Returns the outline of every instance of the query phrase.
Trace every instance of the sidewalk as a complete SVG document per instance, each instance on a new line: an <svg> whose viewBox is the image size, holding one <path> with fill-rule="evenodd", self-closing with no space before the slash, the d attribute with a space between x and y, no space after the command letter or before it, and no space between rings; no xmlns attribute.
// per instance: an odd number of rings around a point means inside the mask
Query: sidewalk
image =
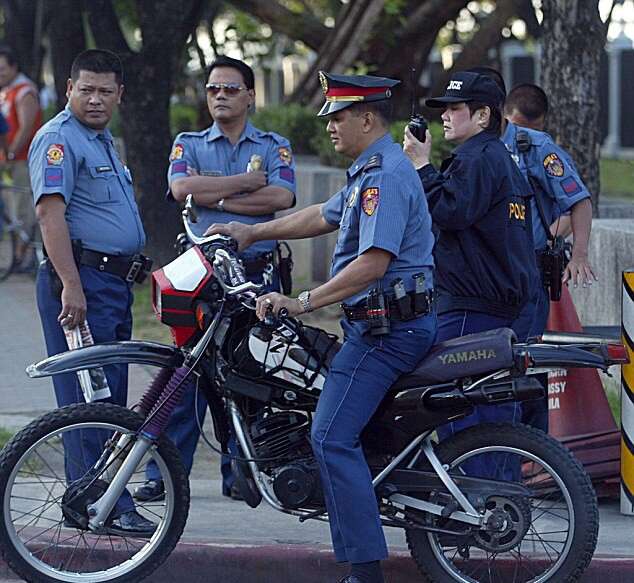
<svg viewBox="0 0 634 583"><path fill-rule="evenodd" d="M188 522L182 541L167 562L151 577L154 583L174 582L186 575L189 582L256 583L281 583L300 581L304 583L333 583L346 573L336 567L331 551L328 524L316 521L300 524L297 518L279 513L263 503L254 511L245 504L222 497L218 457L201 441L196 455L191 482L192 499ZM3 328L5 334L0 341L0 427L19 429L42 412L53 409L55 405L50 379L31 380L23 373L26 365L44 357L43 341L33 295L33 282L27 278L12 277L6 282L0 283L0 298L3 308ZM632 543L634 518L620 515L618 501L600 505L601 518L599 544L591 566L581 581L585 583L631 583L634 579L634 547ZM391 556L386 565L386 580L391 583L422 582L408 553L402 530L386 529ZM136 402L149 380L149 371L139 367L131 367L130 400ZM13 576L4 564L0 562L0 579Z"/></svg>

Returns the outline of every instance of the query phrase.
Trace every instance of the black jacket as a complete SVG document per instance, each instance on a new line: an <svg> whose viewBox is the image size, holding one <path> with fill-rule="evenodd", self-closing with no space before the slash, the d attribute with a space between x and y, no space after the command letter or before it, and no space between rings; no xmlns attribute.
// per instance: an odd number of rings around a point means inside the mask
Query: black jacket
<svg viewBox="0 0 634 583"><path fill-rule="evenodd" d="M529 297L532 282L537 275L533 245L529 203L530 188L517 166L497 136L489 132L481 132L456 148L452 156L443 162L440 173L429 164L418 171L427 196L437 238L434 253L436 267L435 282L439 295L439 313L454 310L477 311L504 318L515 319Z"/></svg>

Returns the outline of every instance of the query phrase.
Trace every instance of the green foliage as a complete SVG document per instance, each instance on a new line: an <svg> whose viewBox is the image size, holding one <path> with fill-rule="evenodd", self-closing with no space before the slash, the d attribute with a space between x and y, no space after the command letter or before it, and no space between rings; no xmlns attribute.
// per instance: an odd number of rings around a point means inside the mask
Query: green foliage
<svg viewBox="0 0 634 583"><path fill-rule="evenodd" d="M171 135L174 136L181 132L188 131L197 131L197 111L194 106L181 103L172 103L170 107L170 127Z"/></svg>
<svg viewBox="0 0 634 583"><path fill-rule="evenodd" d="M13 437L13 433L10 431L6 429L2 428L0 428L0 448L4 447L9 440Z"/></svg>
<svg viewBox="0 0 634 583"><path fill-rule="evenodd" d="M269 106L256 111L251 117L251 121L254 126L264 131L273 131L287 138L290 142L294 153L299 154L316 154L315 148L312 142L312 137L323 130L319 119L315 114L314 110L297 104L289 104L287 105Z"/></svg>
<svg viewBox="0 0 634 583"><path fill-rule="evenodd" d="M600 166L601 190L603 195L612 196L621 198L634 199L634 160L600 159Z"/></svg>

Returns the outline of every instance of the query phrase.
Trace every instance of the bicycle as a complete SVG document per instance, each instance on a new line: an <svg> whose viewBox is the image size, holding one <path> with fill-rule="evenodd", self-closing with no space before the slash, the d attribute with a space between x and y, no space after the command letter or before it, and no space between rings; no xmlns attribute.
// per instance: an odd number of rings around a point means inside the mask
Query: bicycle
<svg viewBox="0 0 634 583"><path fill-rule="evenodd" d="M31 230L25 229L23 224L17 217L15 201L11 193L30 193L30 189L0 182L0 281L4 280L15 271L22 262L22 257L18 261L17 252L21 241L25 249L23 257L32 253L38 265L43 259L44 255L40 232L36 223ZM37 272L34 268L33 275Z"/></svg>

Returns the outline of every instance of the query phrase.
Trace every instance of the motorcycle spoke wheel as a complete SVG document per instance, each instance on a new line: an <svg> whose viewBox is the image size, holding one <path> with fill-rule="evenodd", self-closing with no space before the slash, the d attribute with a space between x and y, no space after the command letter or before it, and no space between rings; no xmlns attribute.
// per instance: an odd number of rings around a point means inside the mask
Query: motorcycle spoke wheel
<svg viewBox="0 0 634 583"><path fill-rule="evenodd" d="M33 423L13 438L0 456L0 485L2 489L3 517L1 537L3 554L13 569L29 581L99 582L104 581L139 581L165 559L176 543L185 523L189 498L185 474L175 449L171 444L150 448L138 464L119 500L128 509L131 505L144 518L157 524L154 533L145 537L135 533L93 532L78 521L89 519L86 507L102 495L108 484L104 472L87 471L96 460L79 459L68 452L70 440L84 440L88 435L99 436L100 443L113 444L112 436L131 435L140 423L138 416L126 409L107 404L92 404L67 407L46 415ZM158 468L165 485L165 498L159 501L132 502L131 493L146 481L145 470L151 459ZM66 475L74 475L76 479L69 483ZM69 515L69 506L77 515Z"/></svg>
<svg viewBox="0 0 634 583"><path fill-rule="evenodd" d="M476 428L461 437L463 447L441 458L450 473L503 481L524 486L527 493L522 495L504 495L494 490L483 496L478 510L485 513L483 525L479 528L434 516L427 518L427 524L434 527L464 532L462 536L416 531L408 531L408 542L418 564L433 557L432 581L468 583L536 583L576 581L589 562L595 547L598 529L598 516L594 494L589 479L580 466L564 448L543 434L523 427L511 429L506 427L495 441L492 433L478 437ZM520 432L514 439L503 439L511 431Z"/></svg>

